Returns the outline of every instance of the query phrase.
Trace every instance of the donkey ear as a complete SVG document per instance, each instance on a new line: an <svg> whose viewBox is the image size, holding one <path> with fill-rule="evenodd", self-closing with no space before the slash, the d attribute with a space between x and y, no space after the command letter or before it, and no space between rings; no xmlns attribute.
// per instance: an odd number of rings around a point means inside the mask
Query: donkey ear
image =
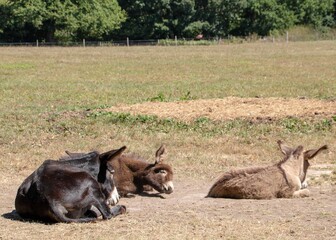
<svg viewBox="0 0 336 240"><path fill-rule="evenodd" d="M155 164L157 164L163 161L163 156L161 156L165 153L166 149L165 151L165 146L163 145L161 145L159 149L156 151L155 158Z"/></svg>
<svg viewBox="0 0 336 240"><path fill-rule="evenodd" d="M122 153L126 148L126 146L124 146L118 149L109 151L102 154L101 153L99 157L101 161L105 161L107 162L111 161L122 154Z"/></svg>
<svg viewBox="0 0 336 240"><path fill-rule="evenodd" d="M305 151L304 154L304 159L306 159L306 160L314 158L316 155L320 153L320 151L328 149L328 147L329 146L325 145L317 149L313 149Z"/></svg>
<svg viewBox="0 0 336 240"><path fill-rule="evenodd" d="M298 158L302 153L303 151L303 146L301 145L299 146L295 149L293 153L294 157Z"/></svg>
<svg viewBox="0 0 336 240"><path fill-rule="evenodd" d="M293 149L285 144L282 140L278 140L277 142L280 149L284 155L289 155L292 151L293 153Z"/></svg>

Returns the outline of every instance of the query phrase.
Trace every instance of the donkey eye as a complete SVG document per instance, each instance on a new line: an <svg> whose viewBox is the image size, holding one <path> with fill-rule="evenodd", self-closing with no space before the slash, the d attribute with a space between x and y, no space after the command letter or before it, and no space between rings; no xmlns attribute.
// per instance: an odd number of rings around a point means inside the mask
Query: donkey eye
<svg viewBox="0 0 336 240"><path fill-rule="evenodd" d="M167 170L160 170L159 173L164 174L168 173L165 171Z"/></svg>

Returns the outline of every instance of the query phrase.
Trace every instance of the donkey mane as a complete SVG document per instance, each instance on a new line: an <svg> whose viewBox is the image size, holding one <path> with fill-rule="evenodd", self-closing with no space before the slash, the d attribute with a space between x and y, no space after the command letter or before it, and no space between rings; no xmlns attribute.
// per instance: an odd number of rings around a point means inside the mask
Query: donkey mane
<svg viewBox="0 0 336 240"><path fill-rule="evenodd" d="M67 151L66 150L67 155L61 156L59 159L59 160L64 161L70 161L68 160L75 161L81 161L85 160L89 161L98 156L99 154L99 152L98 151L94 151L87 153L71 153Z"/></svg>

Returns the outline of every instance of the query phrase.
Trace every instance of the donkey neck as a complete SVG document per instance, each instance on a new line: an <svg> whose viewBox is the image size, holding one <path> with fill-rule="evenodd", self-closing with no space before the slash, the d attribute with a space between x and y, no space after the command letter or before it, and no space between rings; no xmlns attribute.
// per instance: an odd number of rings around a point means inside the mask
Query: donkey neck
<svg viewBox="0 0 336 240"><path fill-rule="evenodd" d="M132 158L126 157L121 161L127 166L127 167L129 170L135 173L138 172L143 172L150 164L144 161Z"/></svg>

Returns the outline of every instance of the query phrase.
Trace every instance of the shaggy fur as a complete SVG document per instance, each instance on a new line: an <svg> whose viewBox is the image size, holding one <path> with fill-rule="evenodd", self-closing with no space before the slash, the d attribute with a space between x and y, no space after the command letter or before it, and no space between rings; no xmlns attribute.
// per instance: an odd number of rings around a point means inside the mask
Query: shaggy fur
<svg viewBox="0 0 336 240"><path fill-rule="evenodd" d="M302 189L302 184L305 180L309 164L308 160L314 157L322 150L327 149L327 146L325 145L317 149L310 150L303 152L303 147L301 146L294 149L287 146L281 141L278 141L279 146L285 157L282 161L272 166L264 167L255 167L231 171L223 174L213 185L209 191L207 197L244 199L263 199L280 198L303 197L309 196L309 192L308 189Z"/></svg>

